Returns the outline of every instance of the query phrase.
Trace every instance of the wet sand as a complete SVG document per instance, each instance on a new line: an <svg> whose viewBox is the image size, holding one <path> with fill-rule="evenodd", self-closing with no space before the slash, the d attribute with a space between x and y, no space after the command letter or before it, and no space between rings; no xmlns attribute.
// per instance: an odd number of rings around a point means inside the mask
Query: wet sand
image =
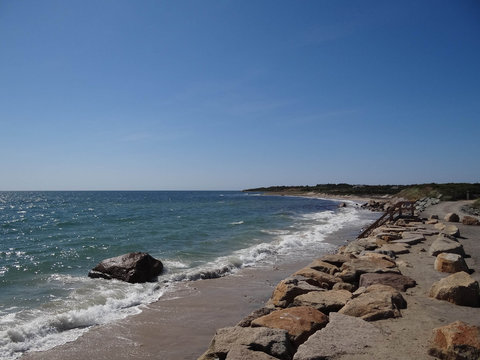
<svg viewBox="0 0 480 360"><path fill-rule="evenodd" d="M234 325L251 312L263 306L271 295L277 283L323 254L305 254L305 258L300 261L288 261L265 267L245 268L233 275L220 278L177 284L175 290L158 301L145 307L141 313L111 324L94 327L76 340L43 352L26 353L21 360L46 359L58 360L103 359L107 360L136 359L160 359L165 360L196 359L206 350L211 339L217 329ZM361 229L349 227L327 236L324 242L331 244L325 252L332 252L339 246L354 239ZM372 218L380 214L372 213Z"/></svg>
<svg viewBox="0 0 480 360"><path fill-rule="evenodd" d="M178 290L145 308L142 313L108 325L95 327L75 341L44 352L37 352L26 355L21 359L160 359L164 360L195 359L205 351L216 329L233 325L254 310L264 305L278 282L310 261L288 264L274 268L270 267L266 268L246 269L236 274L220 278L180 284Z"/></svg>

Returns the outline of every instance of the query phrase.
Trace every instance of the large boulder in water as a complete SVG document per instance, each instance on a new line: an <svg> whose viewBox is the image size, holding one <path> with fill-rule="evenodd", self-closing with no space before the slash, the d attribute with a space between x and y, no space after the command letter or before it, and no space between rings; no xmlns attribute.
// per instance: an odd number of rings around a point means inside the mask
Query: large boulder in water
<svg viewBox="0 0 480 360"><path fill-rule="evenodd" d="M154 258L147 253L137 252L134 252L103 260L89 272L88 276L92 278L117 279L131 283L142 283L150 281L161 273L163 269L163 265L162 262Z"/></svg>

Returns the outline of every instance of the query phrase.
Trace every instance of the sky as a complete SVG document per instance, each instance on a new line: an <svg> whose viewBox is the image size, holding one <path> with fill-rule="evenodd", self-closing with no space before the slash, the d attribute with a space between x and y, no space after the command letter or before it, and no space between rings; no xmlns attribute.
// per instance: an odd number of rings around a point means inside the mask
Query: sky
<svg viewBox="0 0 480 360"><path fill-rule="evenodd" d="M123 0L0 0L0 190L233 190L272 185L313 185L321 183L396 184L459 182L480 182L480 2L476 0L406 0L402 1L284 0L127 1Z"/></svg>

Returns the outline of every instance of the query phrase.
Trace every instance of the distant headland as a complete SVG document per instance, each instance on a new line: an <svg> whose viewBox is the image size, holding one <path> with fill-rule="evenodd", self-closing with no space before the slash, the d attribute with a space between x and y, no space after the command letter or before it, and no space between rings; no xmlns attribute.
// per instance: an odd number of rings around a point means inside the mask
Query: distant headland
<svg viewBox="0 0 480 360"><path fill-rule="evenodd" d="M273 186L248 189L242 190L245 192L259 192L296 195L309 193L324 194L330 196L342 196L373 197L386 196L399 197L414 201L426 197L434 197L443 200L472 200L480 198L480 183L444 183L440 184L434 183L403 185L356 185L344 183L336 184L319 184L311 186L307 185L303 186Z"/></svg>

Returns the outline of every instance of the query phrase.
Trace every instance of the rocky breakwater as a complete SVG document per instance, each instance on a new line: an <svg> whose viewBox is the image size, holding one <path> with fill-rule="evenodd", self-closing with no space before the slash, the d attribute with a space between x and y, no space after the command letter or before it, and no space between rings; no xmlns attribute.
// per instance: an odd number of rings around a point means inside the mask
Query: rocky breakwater
<svg viewBox="0 0 480 360"><path fill-rule="evenodd" d="M154 258L147 253L137 252L133 252L116 257L106 259L102 261L87 274L91 278L115 279L131 283L144 283L152 280L162 273L163 269L163 265L161 261Z"/></svg>
<svg viewBox="0 0 480 360"><path fill-rule="evenodd" d="M218 330L206 352L200 358L201 360L226 359L326 359L341 353L360 351L366 346L382 339L383 333L369 322L381 319L400 317L407 304L402 292L416 284L414 280L402 275L392 257L377 252L365 251L364 242L359 241L358 251L351 252L344 248L336 254L327 255L314 261L306 267L301 269L279 283L264 308L256 310L235 326Z"/></svg>
<svg viewBox="0 0 480 360"><path fill-rule="evenodd" d="M276 359L295 360L373 358L404 359L404 346L396 350L399 354L386 353L378 354L379 347L388 348L392 333L386 330L383 320L400 321L403 312L408 312L409 289L415 290L416 281L400 271L419 265L420 269L424 264L410 264L400 258L411 252L427 254L424 245L427 236L429 244L435 235L456 243L456 238L419 221L407 222L402 220L376 228L370 237L356 240L338 249L337 253L323 256L279 283L265 306L253 312L235 326L218 330L206 352L198 359L203 360ZM428 353L442 359L479 359L480 328L463 323L453 323L444 328L426 328L433 334L430 343L426 337L421 347L418 358L428 358ZM430 249L431 256L441 256L444 265L437 267L455 273L437 284L432 284L430 295L437 301L444 301L465 306L477 306L480 295L477 282L470 277L464 264L445 264L450 261L457 262L464 252L454 247L437 255ZM412 333L416 333L418 325L414 322L409 324ZM421 297L428 299L426 294L421 290ZM418 298L411 298L414 303L418 303Z"/></svg>

